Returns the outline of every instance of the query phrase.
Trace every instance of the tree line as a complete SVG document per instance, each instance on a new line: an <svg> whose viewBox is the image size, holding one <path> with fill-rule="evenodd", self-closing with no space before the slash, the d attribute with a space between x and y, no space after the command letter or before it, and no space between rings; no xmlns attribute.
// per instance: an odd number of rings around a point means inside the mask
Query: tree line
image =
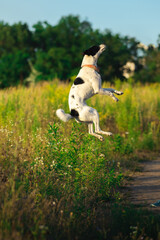
<svg viewBox="0 0 160 240"><path fill-rule="evenodd" d="M82 59L83 53L90 46L103 43L108 47L99 60L99 64L102 69L102 77L104 81L113 81L115 78L124 79L123 70L124 65L129 61L135 63L135 72L134 77L135 79L143 82L160 81L160 72L159 68L160 52L158 46L157 48L149 47L146 51L142 48L138 47L139 43L134 37L122 36L119 34L114 34L109 30L105 29L102 33L99 29L94 30L90 22L83 20L78 16L69 15L61 18L57 25L53 26L47 22L38 22L30 28L26 23L21 23L21 22L10 25L1 21L0 24L0 88L3 88L20 84L24 84L25 80L34 68L39 73L36 78L36 81L47 80L58 78L61 80L66 81L78 73Z"/></svg>

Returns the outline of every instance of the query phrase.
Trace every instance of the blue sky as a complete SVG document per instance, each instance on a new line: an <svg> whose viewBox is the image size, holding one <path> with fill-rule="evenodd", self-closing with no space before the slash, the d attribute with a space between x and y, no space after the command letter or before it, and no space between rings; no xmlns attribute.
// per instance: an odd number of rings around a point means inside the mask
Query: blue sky
<svg viewBox="0 0 160 240"><path fill-rule="evenodd" d="M119 33L123 36L128 36L133 37L147 45L151 43L157 45L157 40L160 33L160 0L101 0L97 1L91 0L24 0L0 0L0 20L8 23L12 24L19 21L28 23L30 27L31 26L39 21L46 21L52 25L56 25L62 16L66 16L70 14L77 15L81 16L81 20L87 20L91 23L93 28L102 30L106 29L110 29L114 33Z"/></svg>

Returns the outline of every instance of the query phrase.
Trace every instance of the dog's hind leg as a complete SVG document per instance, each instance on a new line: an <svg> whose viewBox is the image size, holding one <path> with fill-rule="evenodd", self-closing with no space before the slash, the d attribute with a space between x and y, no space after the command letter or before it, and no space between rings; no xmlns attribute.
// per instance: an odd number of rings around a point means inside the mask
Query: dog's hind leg
<svg viewBox="0 0 160 240"><path fill-rule="evenodd" d="M89 133L90 135L94 136L100 140L101 141L105 140L104 139L102 136L95 133L94 134L93 127L93 123L89 123L88 125Z"/></svg>
<svg viewBox="0 0 160 240"><path fill-rule="evenodd" d="M101 130L99 124L99 118L98 111L96 116L95 116L93 121L95 125L95 132L101 134L108 135L106 136L110 136L113 134L110 132L106 132Z"/></svg>
<svg viewBox="0 0 160 240"><path fill-rule="evenodd" d="M96 123L95 126L95 132L101 134L103 134L109 136L114 135L110 132L106 132L100 129L99 124ZM96 127L96 125L97 125L97 126Z"/></svg>

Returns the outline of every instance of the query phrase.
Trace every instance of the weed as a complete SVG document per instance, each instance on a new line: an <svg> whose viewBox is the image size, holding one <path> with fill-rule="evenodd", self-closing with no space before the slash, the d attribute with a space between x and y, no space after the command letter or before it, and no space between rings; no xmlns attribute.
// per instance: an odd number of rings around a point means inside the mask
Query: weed
<svg viewBox="0 0 160 240"><path fill-rule="evenodd" d="M21 87L0 91L0 220L0 239L87 239L128 239L127 235L132 239L159 236L159 226L157 219L147 216L147 222L152 221L157 228L151 227L146 228L141 222L142 218L135 209L125 208L120 204L121 200L120 190L123 185L124 178L123 173L126 168L134 169L137 163L136 151L147 149L153 151L157 150L160 142L159 131L160 127L159 120L159 95L160 85L136 85L132 88L132 83L120 83L117 79L116 84L121 87L124 93L117 105L110 98L96 96L88 101L90 105L96 108L100 114L100 122L102 129L114 132L114 137L106 137L103 143L88 134L86 125L72 121L64 124L56 118L55 111L58 107L62 107L68 112L67 100L70 84L60 84L56 81L35 86L26 89ZM154 229L155 234L151 235Z"/></svg>

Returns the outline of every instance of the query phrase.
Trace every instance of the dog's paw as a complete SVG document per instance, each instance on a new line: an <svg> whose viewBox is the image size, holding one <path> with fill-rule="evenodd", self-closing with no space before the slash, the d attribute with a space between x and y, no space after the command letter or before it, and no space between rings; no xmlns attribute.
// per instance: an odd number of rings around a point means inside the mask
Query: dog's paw
<svg viewBox="0 0 160 240"><path fill-rule="evenodd" d="M100 141L104 141L104 138L103 137L99 135L99 139Z"/></svg>
<svg viewBox="0 0 160 240"><path fill-rule="evenodd" d="M108 136L112 136L114 134L111 132L106 132L107 137Z"/></svg>
<svg viewBox="0 0 160 240"><path fill-rule="evenodd" d="M123 92L115 90L114 93L118 95L122 95L123 93Z"/></svg>
<svg viewBox="0 0 160 240"><path fill-rule="evenodd" d="M120 100L114 96L113 99L116 103L117 102Z"/></svg>

